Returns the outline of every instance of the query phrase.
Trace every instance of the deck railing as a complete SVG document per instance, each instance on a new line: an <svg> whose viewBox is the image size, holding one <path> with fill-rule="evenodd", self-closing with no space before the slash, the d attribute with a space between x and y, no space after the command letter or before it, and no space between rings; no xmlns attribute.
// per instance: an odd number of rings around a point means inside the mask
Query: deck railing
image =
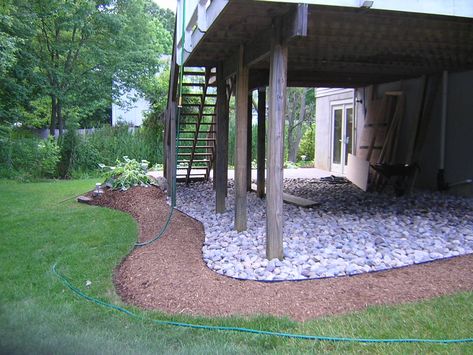
<svg viewBox="0 0 473 355"><path fill-rule="evenodd" d="M185 62L192 51L198 43L203 37L208 28L223 10L230 0L185 0L185 12L184 9L184 0L178 0L177 5L177 30L176 43L177 63L181 66L181 57L182 45L184 42L184 50L183 61ZM184 34L182 23L184 19Z"/></svg>

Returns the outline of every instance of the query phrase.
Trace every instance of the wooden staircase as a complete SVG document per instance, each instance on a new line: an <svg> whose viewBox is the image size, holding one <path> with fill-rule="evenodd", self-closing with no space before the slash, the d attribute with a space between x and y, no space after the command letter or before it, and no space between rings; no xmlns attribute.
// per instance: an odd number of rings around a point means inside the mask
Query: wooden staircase
<svg viewBox="0 0 473 355"><path fill-rule="evenodd" d="M217 97L216 90L216 72L208 68L188 68L184 68L182 88L183 86L182 105L179 128L179 140L177 160L177 172L176 176L177 180L187 184L192 181L204 180L208 180L213 165L215 154L216 135L215 128L216 101Z"/></svg>

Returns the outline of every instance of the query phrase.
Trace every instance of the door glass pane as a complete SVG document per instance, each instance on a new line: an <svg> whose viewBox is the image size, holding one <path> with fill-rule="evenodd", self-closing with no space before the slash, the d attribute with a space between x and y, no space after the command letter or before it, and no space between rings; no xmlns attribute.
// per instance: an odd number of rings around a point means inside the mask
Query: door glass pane
<svg viewBox="0 0 473 355"><path fill-rule="evenodd" d="M353 109L351 106L350 108L346 108L346 141L345 139L346 145L345 165L347 165L348 158L348 154L352 154L353 142Z"/></svg>
<svg viewBox="0 0 473 355"><path fill-rule="evenodd" d="M342 118L343 110L341 109L335 109L334 111L333 140L333 163L336 164L341 164L341 150L342 128Z"/></svg>

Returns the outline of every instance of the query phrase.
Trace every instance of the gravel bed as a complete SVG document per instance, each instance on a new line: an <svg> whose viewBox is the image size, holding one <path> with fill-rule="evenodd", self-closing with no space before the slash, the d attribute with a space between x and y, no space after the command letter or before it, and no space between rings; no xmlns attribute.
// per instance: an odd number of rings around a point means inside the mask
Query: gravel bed
<svg viewBox="0 0 473 355"><path fill-rule="evenodd" d="M265 255L265 201L256 197L255 193L248 193L248 230L241 233L234 231L234 200L233 181L229 181L229 191L227 201L227 213L215 214L214 192L211 183L196 183L189 186L178 186L177 208L202 222L205 228L206 239L202 250L204 260L209 268L220 274L236 278L266 281L287 280L299 280L351 275L367 272L384 270L472 253L473 249L473 199L429 192L417 192L409 197L394 197L389 194L365 193L350 184L333 185L316 179L285 179L284 183L286 192L319 202L320 206L306 209L284 203L284 260L266 260Z"/></svg>

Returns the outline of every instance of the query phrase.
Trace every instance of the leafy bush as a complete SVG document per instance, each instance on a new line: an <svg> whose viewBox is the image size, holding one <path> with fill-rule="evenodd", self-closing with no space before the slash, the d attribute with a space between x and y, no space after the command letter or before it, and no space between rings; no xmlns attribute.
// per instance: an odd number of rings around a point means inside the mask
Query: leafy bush
<svg viewBox="0 0 473 355"><path fill-rule="evenodd" d="M107 166L100 163L100 167L105 171L104 176L106 179L105 183L111 187L112 189L124 191L133 186L148 186L150 183L150 178L146 175L149 162L145 160L139 162L134 159L130 159L126 156L124 156L122 161L117 160L116 166Z"/></svg>
<svg viewBox="0 0 473 355"><path fill-rule="evenodd" d="M25 181L45 177L53 177L57 176L57 164L59 160L59 147L52 138L45 140L23 134L15 131L11 129L3 128L0 135L0 177L12 178Z"/></svg>
<svg viewBox="0 0 473 355"><path fill-rule="evenodd" d="M284 161L284 168L287 169L294 169L299 167L294 163L290 161L286 161L285 163Z"/></svg>
<svg viewBox="0 0 473 355"><path fill-rule="evenodd" d="M311 161L314 160L315 148L315 125L310 125L306 129L302 138L301 141L298 154L298 160L302 160L300 157L305 156L307 161Z"/></svg>
<svg viewBox="0 0 473 355"><path fill-rule="evenodd" d="M301 168L313 168L314 166L314 161L310 160L302 160L298 162L297 161L296 165Z"/></svg>
<svg viewBox="0 0 473 355"><path fill-rule="evenodd" d="M114 165L117 160L124 156L129 156L139 161L146 160L158 166L163 162L162 137L157 133L161 132L157 126L153 129L146 127L132 130L127 126L111 127L107 126L82 134L76 129L77 125L71 119L63 136L59 138L57 142L52 138L45 140L35 137L29 130L23 130L8 126L0 126L0 177L28 180L53 177L72 178L96 176L100 175L99 164Z"/></svg>
<svg viewBox="0 0 473 355"><path fill-rule="evenodd" d="M57 169L57 165L59 161L60 157L60 148L52 137L45 140L41 140L38 144L38 153L36 162L38 170L38 175L42 177L52 177L56 176Z"/></svg>
<svg viewBox="0 0 473 355"><path fill-rule="evenodd" d="M62 177L72 177L94 175L98 168L100 163L109 166L115 164L117 160L124 156L129 156L139 160L144 160L149 161L153 164L162 163L162 145L158 136L151 133L149 129L143 128L132 130L127 126L123 125L114 127L106 126L84 134L78 134L75 129L67 132L61 140L61 157L60 172Z"/></svg>

